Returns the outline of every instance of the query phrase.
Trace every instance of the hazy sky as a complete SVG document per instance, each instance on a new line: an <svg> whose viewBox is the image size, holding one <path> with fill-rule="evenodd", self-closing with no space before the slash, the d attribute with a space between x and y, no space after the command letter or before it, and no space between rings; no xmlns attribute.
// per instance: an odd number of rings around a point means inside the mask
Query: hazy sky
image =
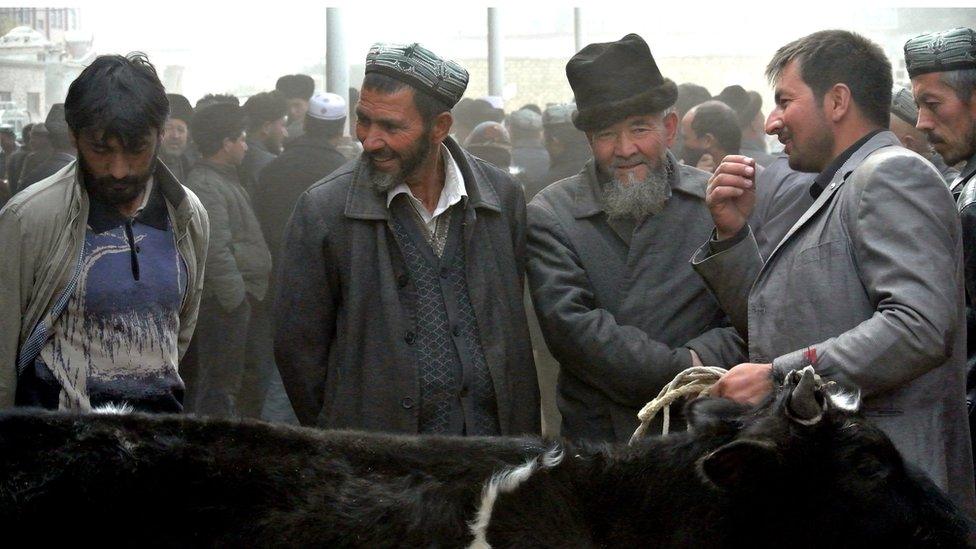
<svg viewBox="0 0 976 549"><path fill-rule="evenodd" d="M93 33L97 53L123 53L133 50L145 51L158 66L185 65L183 92L192 100L206 92L270 89L279 75L306 70L325 61L326 5L308 2L214 2L203 0L195 2L121 4L109 2L79 2L83 27ZM893 10L873 8L864 2L844 3L725 2L720 5L686 1L669 2L653 1L636 6L631 2L584 2L584 42L613 40L629 32L638 32L648 41L654 54L661 57L722 55L769 56L783 43L822 28L846 28L856 30L884 29L894 25ZM370 44L377 41L406 42L419 41L439 53L458 59L486 57L486 9L483 4L394 2L347 2L342 5L348 63L361 65ZM570 57L573 53L573 3L506 2L500 6L505 57Z"/></svg>

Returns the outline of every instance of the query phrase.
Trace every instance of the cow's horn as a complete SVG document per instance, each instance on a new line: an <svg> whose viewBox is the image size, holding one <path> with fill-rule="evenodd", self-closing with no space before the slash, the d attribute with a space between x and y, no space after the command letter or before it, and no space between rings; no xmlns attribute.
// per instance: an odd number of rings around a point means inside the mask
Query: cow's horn
<svg viewBox="0 0 976 549"><path fill-rule="evenodd" d="M821 390L821 384L812 367L807 365L803 370L792 372L792 377L796 383L790 394L786 408L792 419L804 425L813 425L820 421L825 411L825 402Z"/></svg>

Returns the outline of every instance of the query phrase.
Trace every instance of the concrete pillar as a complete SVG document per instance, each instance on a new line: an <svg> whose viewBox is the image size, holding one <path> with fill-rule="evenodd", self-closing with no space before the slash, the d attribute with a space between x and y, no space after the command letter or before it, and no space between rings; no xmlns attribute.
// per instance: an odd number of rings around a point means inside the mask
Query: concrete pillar
<svg viewBox="0 0 976 549"><path fill-rule="evenodd" d="M579 52L585 45L583 39L583 25L581 9L580 7L574 7L574 40L575 52Z"/></svg>
<svg viewBox="0 0 976 549"><path fill-rule="evenodd" d="M503 97L504 79L504 59L502 51L502 33L499 9L488 7L488 14L488 83L489 95Z"/></svg>
<svg viewBox="0 0 976 549"><path fill-rule="evenodd" d="M348 91L349 85L349 67L346 56L342 9L335 7L328 7L326 11L327 40L326 63L326 72L325 79L327 92L336 94L344 98L348 105L349 99ZM348 118L344 134L349 135Z"/></svg>

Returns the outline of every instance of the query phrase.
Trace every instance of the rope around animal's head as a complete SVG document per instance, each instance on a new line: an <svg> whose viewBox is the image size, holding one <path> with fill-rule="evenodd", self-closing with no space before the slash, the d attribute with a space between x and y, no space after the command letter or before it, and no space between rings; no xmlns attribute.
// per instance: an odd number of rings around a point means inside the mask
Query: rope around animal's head
<svg viewBox="0 0 976 549"><path fill-rule="evenodd" d="M678 374L675 378L660 391L657 397L644 406L638 414L641 423L630 439L630 445L644 437L649 424L663 409L663 419L662 434L667 435L669 431L670 419L670 407L676 400L690 396L697 397L706 395L709 390L727 370L718 367L696 366L687 369Z"/></svg>

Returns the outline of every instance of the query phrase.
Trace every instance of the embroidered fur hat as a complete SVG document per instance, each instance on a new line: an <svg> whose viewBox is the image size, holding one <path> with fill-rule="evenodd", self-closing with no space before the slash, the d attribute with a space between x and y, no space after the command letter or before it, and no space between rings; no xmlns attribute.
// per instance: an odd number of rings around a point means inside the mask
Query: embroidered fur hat
<svg viewBox="0 0 976 549"><path fill-rule="evenodd" d="M661 112L674 104L677 98L677 85L671 80L663 77L645 41L637 34L629 34L615 42L589 44L571 58L566 67L567 77L574 93L578 112L574 118L574 123L581 131L591 131L607 127L628 117L636 115Z"/></svg>
<svg viewBox="0 0 976 549"><path fill-rule="evenodd" d="M366 58L365 73L378 72L402 81L432 96L451 108L458 103L467 87L469 79L468 72L456 62L443 59L431 51L416 43L405 45L376 43L370 49Z"/></svg>
<svg viewBox="0 0 976 549"><path fill-rule="evenodd" d="M958 27L949 30L924 34L911 39L905 43L904 50L906 66L910 79L922 74L976 68L976 33L971 29L963 27Z"/></svg>

